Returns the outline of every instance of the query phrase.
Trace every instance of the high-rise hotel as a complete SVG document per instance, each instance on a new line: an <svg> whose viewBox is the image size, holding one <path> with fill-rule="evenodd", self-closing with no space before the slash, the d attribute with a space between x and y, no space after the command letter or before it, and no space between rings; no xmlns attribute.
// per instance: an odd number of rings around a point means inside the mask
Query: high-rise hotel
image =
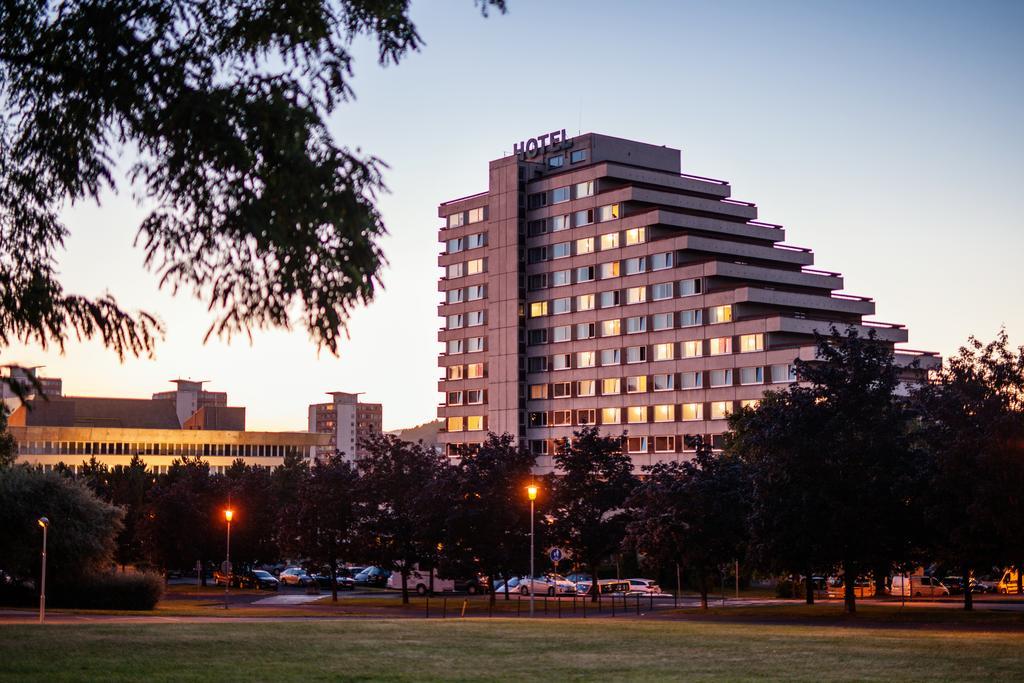
<svg viewBox="0 0 1024 683"><path fill-rule="evenodd" d="M864 321L876 308L871 298L834 293L844 287L841 274L811 268L815 258L809 248L785 245L783 227L758 221L755 204L732 199L728 182L681 173L680 150L594 134L568 138L560 130L515 144L515 154L489 162L489 190L440 204L442 254L440 355L443 431L439 438L452 455L454 445L480 443L488 432L516 434L538 455L541 469L550 468L555 441L584 425L599 425L604 433L627 433L626 447L637 466L687 457L698 434L718 443L732 411L758 400L763 392L795 381L794 360L815 358L814 333L853 325L865 336L871 329L885 344L907 342L907 329L903 325ZM900 363L937 364L934 353L898 352Z"/></svg>

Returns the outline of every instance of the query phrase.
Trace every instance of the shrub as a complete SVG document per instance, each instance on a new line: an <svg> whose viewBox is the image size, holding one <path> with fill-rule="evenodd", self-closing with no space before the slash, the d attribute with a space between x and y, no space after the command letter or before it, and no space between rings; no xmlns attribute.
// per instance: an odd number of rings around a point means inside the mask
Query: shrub
<svg viewBox="0 0 1024 683"><path fill-rule="evenodd" d="M102 573L89 575L72 585L64 585L55 589L51 603L56 607L88 609L130 610L152 610L163 595L163 579L159 574L145 573Z"/></svg>

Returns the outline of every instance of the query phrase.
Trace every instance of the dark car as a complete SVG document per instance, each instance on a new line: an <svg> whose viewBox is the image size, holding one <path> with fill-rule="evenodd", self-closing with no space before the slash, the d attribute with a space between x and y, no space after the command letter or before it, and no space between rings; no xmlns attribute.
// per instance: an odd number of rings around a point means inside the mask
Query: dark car
<svg viewBox="0 0 1024 683"><path fill-rule="evenodd" d="M354 578L355 585L377 587L386 587L391 573L378 567L371 566L365 568L358 574Z"/></svg>
<svg viewBox="0 0 1024 683"><path fill-rule="evenodd" d="M353 578L343 575L340 569L336 575L336 582L338 590L354 590L355 586L355 582ZM331 590L331 577L328 571L311 575L311 577L320 589Z"/></svg>
<svg viewBox="0 0 1024 683"><path fill-rule="evenodd" d="M278 579L268 572L264 570L253 570L240 573L233 577L233 584L241 588L252 588L258 590L269 590L276 591L280 588Z"/></svg>
<svg viewBox="0 0 1024 683"><path fill-rule="evenodd" d="M489 581L487 577L480 575L467 578L457 578L453 580L454 586L453 591L464 592L470 595L489 592Z"/></svg>

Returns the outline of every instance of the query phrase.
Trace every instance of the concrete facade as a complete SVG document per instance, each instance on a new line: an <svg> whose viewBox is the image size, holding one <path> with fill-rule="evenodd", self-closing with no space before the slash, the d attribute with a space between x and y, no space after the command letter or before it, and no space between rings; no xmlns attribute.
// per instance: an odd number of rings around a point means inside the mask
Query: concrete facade
<svg viewBox="0 0 1024 683"><path fill-rule="evenodd" d="M843 285L841 274L811 269L815 257L810 249L785 245L783 226L760 222L755 204L734 200L728 182L681 173L680 150L589 133L552 145L538 154L523 153L490 161L488 191L440 204L437 215L445 221L437 236L442 245L439 314L442 318L439 390L444 398L437 412L446 422L440 441L452 455L458 445L480 443L489 432L514 434L539 455L540 470L550 470L554 443L584 425L597 424L607 433L626 433L626 445L637 466L689 457L695 435L717 442L727 427L727 415L771 388L794 382L793 360L814 358L814 334L851 325L889 345L908 341L905 326L864 321L876 309L871 298L836 293ZM938 365L938 356L925 352L898 353L902 363L915 358L926 368Z"/></svg>
<svg viewBox="0 0 1024 683"><path fill-rule="evenodd" d="M331 435L330 441L311 452L310 456L314 458L331 454L336 450L341 452L349 458L361 457L365 452L360 443L363 438L382 432L382 404L359 402L359 393L329 392L333 399L330 403L313 404L308 407L308 431L318 433Z"/></svg>

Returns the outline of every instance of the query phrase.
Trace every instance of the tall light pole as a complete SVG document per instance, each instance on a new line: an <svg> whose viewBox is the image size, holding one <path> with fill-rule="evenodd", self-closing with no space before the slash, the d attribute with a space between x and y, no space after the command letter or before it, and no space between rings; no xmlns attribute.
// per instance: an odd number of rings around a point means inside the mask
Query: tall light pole
<svg viewBox="0 0 1024 683"><path fill-rule="evenodd" d="M45 598L46 576L47 535L49 523L48 517L40 517L37 522L43 531L42 555L41 559L42 563L40 590L39 623L44 623L45 617Z"/></svg>
<svg viewBox="0 0 1024 683"><path fill-rule="evenodd" d="M230 534L231 524L233 517L233 510L229 508L225 510L225 517L227 524L226 549L226 559L223 573L227 574L225 582L225 601L224 608L228 610L229 593L230 583L232 576L232 569L230 561Z"/></svg>
<svg viewBox="0 0 1024 683"><path fill-rule="evenodd" d="M535 553L534 542L534 504L538 491L538 487L534 484L527 486L527 491L530 502L530 557L529 596L530 602L529 606L531 618L534 614L534 595L535 591L534 572Z"/></svg>

